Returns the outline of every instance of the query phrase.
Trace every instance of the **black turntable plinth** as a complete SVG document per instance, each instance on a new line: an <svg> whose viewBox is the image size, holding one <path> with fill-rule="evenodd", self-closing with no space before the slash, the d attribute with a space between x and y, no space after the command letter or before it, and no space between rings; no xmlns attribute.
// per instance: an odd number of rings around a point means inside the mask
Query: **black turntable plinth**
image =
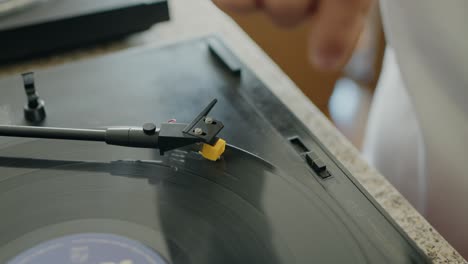
<svg viewBox="0 0 468 264"><path fill-rule="evenodd" d="M159 150L112 146L100 142L0 137L0 263L6 263L262 263L426 263L430 261L350 174L246 66L241 63L217 37L208 37L157 49L151 48L129 50L118 54L35 72L35 83L39 96L45 103L46 118L40 123L32 124L24 119L25 96L21 75L0 80L0 124L97 129L121 126L139 126L148 122L189 123L202 108L215 97L219 101L210 114L225 124L218 136L229 143L220 161L205 160L196 150L197 144L168 151L161 157Z"/></svg>
<svg viewBox="0 0 468 264"><path fill-rule="evenodd" d="M123 37L129 34L145 30L156 23L169 20L169 12L167 0L79 0L2 0L0 4L0 63L42 55L66 49L75 48Z"/></svg>

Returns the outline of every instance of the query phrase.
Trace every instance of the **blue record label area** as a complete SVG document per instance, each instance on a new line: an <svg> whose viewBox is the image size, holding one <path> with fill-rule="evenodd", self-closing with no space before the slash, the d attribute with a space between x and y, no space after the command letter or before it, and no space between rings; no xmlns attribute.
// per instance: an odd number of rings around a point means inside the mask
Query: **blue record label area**
<svg viewBox="0 0 468 264"><path fill-rule="evenodd" d="M75 264L166 264L162 257L153 250L139 242L120 236L109 234L86 233L88 234L79 234L67 236L47 241L23 252L7 263L10 264L28 264L33 263L64 264L66 263Z"/></svg>

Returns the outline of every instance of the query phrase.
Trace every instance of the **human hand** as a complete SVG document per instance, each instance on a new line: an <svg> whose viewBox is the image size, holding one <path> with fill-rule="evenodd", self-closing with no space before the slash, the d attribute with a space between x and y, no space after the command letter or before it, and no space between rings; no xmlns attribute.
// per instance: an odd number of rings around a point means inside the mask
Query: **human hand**
<svg viewBox="0 0 468 264"><path fill-rule="evenodd" d="M307 18L312 19L312 27L309 36L309 53L310 61L319 69L325 71L339 70L344 66L350 57L359 38L361 32L364 26L366 17L370 9L373 0L213 0L214 3L223 10L235 12L248 12L260 10L268 14L274 22L280 25L289 27L297 25Z"/></svg>

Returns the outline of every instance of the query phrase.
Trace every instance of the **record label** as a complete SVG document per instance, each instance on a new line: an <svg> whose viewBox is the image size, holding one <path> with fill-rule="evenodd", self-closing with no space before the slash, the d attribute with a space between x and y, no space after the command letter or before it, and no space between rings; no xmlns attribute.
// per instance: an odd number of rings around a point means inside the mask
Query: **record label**
<svg viewBox="0 0 468 264"><path fill-rule="evenodd" d="M59 264L69 263L74 264L167 264L160 255L153 250L139 242L120 236L109 234L87 233L67 236L44 242L20 254L8 262L8 264L25 264L36 263Z"/></svg>

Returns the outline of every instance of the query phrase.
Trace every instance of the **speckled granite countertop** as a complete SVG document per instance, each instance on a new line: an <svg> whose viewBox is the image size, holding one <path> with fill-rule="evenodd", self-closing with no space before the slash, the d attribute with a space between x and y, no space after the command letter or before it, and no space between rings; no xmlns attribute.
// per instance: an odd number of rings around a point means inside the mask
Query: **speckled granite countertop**
<svg viewBox="0 0 468 264"><path fill-rule="evenodd" d="M124 41L107 44L97 47L49 57L19 64L0 67L0 77L5 75L16 74L29 70L53 66L72 61L85 59L122 50L131 47L146 45L155 46L215 33L221 34L231 48L272 90L292 112L296 114L306 125L359 181L367 190L382 206L435 263L467 263L446 241L396 190L389 182L374 169L361 159L359 151L353 147L349 141L345 139L320 111L310 102L292 82L271 60L244 32L227 17L212 6L211 2L204 0L170 0L172 21L157 25L148 31L134 36Z"/></svg>

